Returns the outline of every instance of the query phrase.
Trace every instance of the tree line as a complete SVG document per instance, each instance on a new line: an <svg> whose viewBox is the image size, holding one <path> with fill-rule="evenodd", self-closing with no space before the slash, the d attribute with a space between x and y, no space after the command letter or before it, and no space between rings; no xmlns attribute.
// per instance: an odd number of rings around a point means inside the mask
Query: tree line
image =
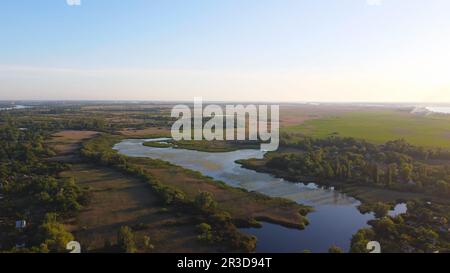
<svg viewBox="0 0 450 273"><path fill-rule="evenodd" d="M107 134L103 134L84 143L81 152L83 156L95 163L110 167L140 179L149 185L152 190L156 192L163 202L167 205L174 206L180 211L191 214L199 221L198 228L198 239L206 243L217 243L228 246L231 250L249 252L253 251L256 245L256 238L241 233L236 227L231 216L218 205L211 193L207 192L199 192L194 199L187 198L184 192L172 186L166 185L160 181L144 168L136 164L128 157L119 154L111 148L120 138ZM147 159L148 164L163 164L161 160Z"/></svg>
<svg viewBox="0 0 450 273"><path fill-rule="evenodd" d="M293 179L323 181L332 180L344 183L355 183L366 184L401 191L423 192L444 197L450 197L450 164L446 161L448 157L448 152L440 149L428 149L411 145L403 140L391 141L383 145L378 145L351 138L330 137L323 139L316 139L306 138L294 144L290 144L288 148L294 148L295 152L269 154L265 167L279 172ZM440 160L435 162L431 160Z"/></svg>
<svg viewBox="0 0 450 273"><path fill-rule="evenodd" d="M89 200L87 190L79 187L75 182L74 178L65 178L58 176L62 171L69 169L68 165L48 160L54 153L45 141L45 132L35 129L21 130L10 123L0 127L0 194L2 198L0 202L0 251L29 252L58 252L65 251L66 243L73 239L72 235L64 229L62 222L66 219L75 215ZM14 226L17 220L26 221L26 227L18 229Z"/></svg>

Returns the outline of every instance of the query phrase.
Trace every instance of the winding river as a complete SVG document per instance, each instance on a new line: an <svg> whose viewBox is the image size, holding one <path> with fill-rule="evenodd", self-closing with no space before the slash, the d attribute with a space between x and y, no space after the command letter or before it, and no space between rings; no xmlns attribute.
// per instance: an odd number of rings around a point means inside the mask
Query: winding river
<svg viewBox="0 0 450 273"><path fill-rule="evenodd" d="M157 141L162 142L168 139L161 139L127 139L115 145L114 149L122 154L133 157L147 157L164 160L183 167L198 171L206 175L222 181L232 186L263 193L269 196L286 198L296 202L314 207L315 211L307 215L310 223L305 230L292 229L269 223L263 223L262 228L250 228L240 229L244 232L255 235L258 239L256 252L300 252L307 250L314 252L326 252L332 244L349 251L351 236L361 228L367 226L367 222L375 217L371 213L361 214L356 207L360 204L358 200L332 189L323 188L313 183L306 184L300 183L294 183L273 177L272 175L243 168L234 161L240 159L261 158L265 155L262 151L248 149L222 153L211 153L182 149L146 147L142 144L147 141ZM399 204L390 214L395 215L406 212L406 205Z"/></svg>

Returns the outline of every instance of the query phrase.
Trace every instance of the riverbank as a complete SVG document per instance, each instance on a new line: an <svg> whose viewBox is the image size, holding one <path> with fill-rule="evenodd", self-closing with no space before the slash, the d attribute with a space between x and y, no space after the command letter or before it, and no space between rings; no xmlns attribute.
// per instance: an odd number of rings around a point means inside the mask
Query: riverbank
<svg viewBox="0 0 450 273"><path fill-rule="evenodd" d="M115 156L119 162L125 161L126 163L123 167L117 166L127 172L149 180L147 182L154 190L159 191L165 198L171 195L170 200L180 201L178 205L189 207L196 203L200 194L205 192L211 195L215 204L214 217L208 217L209 221L215 221L217 215L225 219L229 218L235 227L260 227L259 221L269 222L291 228L304 229L308 222L306 215L312 211L311 207L301 205L286 199L269 197L259 193L247 191L243 189L231 187L222 182L213 179L202 174L161 160L139 157L119 156L111 147L125 138L122 136L102 135L85 143L83 150L85 155L91 158L97 157L104 164L115 166L114 160ZM218 224L214 228L221 228Z"/></svg>
<svg viewBox="0 0 450 273"><path fill-rule="evenodd" d="M260 149L260 144L255 142L243 141L208 141L204 140L200 141L190 141L182 140L180 141L168 140L166 141L148 141L143 143L144 146L158 148L167 148L172 147L176 149L182 149L198 151L204 152L217 153L230 152L237 151L243 149Z"/></svg>
<svg viewBox="0 0 450 273"><path fill-rule="evenodd" d="M448 203L448 201L442 198L429 194L410 192L398 191L374 186L362 185L359 183L352 183L348 182L344 183L336 180L301 176L294 176L284 171L267 167L266 165L268 158L266 157L262 159L239 160L236 162L244 168L250 169L260 173L270 173L276 177L284 179L293 183L308 183L313 182L318 185L324 187L333 188L358 200L365 206L380 202L387 203L393 208L396 204L408 201L417 201L425 199L436 201L440 203ZM368 211L362 210L360 211L364 213Z"/></svg>
<svg viewBox="0 0 450 273"><path fill-rule="evenodd" d="M373 219L372 214L363 214L358 211L357 207L360 203L353 198L332 189L323 188L311 183L306 185L292 183L265 173L260 173L243 168L234 162L239 159L262 158L265 152L258 149L246 149L230 152L214 153L183 149L146 147L142 145L147 139L126 139L115 145L114 149L121 154L136 158L149 158L162 160L187 169L193 170L216 180L223 181L234 188L243 188L251 192L258 192L268 196L290 200L298 204L305 204L314 208L314 212L308 214L309 225L303 230L286 228L276 224L272 224L262 221L262 227L255 229L240 229L246 233L251 233L259 238L256 250L264 252L300 252L307 249L313 252L327 252L332 245L336 245L347 251L350 246L350 237L360 229L367 226L367 221ZM289 241L287 245L276 243L278 240ZM263 246L273 245L275 247L267 248Z"/></svg>
<svg viewBox="0 0 450 273"><path fill-rule="evenodd" d="M131 227L138 252L170 253L191 252L196 253L234 251L232 249L215 244L206 244L198 240L197 226L201 223L194 214L182 213L179 209L167 206L162 202L159 196L138 179L131 177L109 167L86 162L79 155L82 143L98 136L99 132L66 130L54 133L48 141L55 151L55 156L51 158L52 161L70 163L70 169L60 173L60 177L67 178L74 177L77 185L88 191L89 203L74 217L66 221L65 228L72 233L77 241L81 244L83 252L115 252L115 247L117 243L117 233L121 227L126 226ZM145 244L146 238L150 238L151 248Z"/></svg>

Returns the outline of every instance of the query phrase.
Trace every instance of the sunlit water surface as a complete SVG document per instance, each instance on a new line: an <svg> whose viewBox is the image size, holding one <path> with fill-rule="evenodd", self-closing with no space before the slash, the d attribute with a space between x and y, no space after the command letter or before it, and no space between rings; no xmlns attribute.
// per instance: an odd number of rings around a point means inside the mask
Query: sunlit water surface
<svg viewBox="0 0 450 273"><path fill-rule="evenodd" d="M164 160L183 167L195 170L235 187L245 188L250 191L256 191L270 196L287 198L301 204L305 204L314 207L315 211L307 215L310 223L305 230L292 229L269 223L263 223L262 228L246 228L240 230L255 235L258 239L256 252L300 252L307 250L314 252L326 252L332 244L348 251L352 235L362 228L367 226L367 221L373 219L373 214L361 214L356 207L360 204L358 200L332 189L323 188L313 183L306 184L289 182L283 179L273 177L272 175L242 168L236 161L240 159L263 158L265 152L248 149L222 153L211 153L182 149L146 147L142 145L150 139L126 139L113 147L122 154L133 157L146 157ZM406 204L400 204L389 214L394 215L406 212ZM150 141L164 141L168 139L153 139Z"/></svg>

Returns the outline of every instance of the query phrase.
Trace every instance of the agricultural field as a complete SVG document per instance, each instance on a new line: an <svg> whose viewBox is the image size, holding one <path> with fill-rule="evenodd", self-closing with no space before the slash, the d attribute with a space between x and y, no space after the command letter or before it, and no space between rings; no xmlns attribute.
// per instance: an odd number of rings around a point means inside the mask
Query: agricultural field
<svg viewBox="0 0 450 273"><path fill-rule="evenodd" d="M339 113L329 113L319 118L315 119L306 120L300 124L282 127L282 132L290 133L318 138L323 138L331 136L352 137L369 141L374 143L381 144L387 141L400 139L404 139L412 144L421 146L450 148L450 117L442 115L426 115L412 114L404 110L389 109L385 110L372 110L354 111Z"/></svg>

